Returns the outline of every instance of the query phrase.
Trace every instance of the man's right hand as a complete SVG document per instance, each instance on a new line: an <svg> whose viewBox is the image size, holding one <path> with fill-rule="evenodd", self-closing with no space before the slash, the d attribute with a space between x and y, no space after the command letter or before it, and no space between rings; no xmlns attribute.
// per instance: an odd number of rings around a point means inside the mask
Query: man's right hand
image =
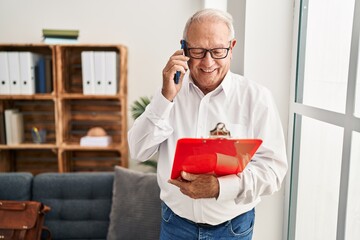
<svg viewBox="0 0 360 240"><path fill-rule="evenodd" d="M181 88L182 84L182 80L185 74L188 69L188 65L187 62L190 58L183 55L183 50L178 50L171 56L164 69L163 70L163 80L162 93L164 97L171 101L173 100ZM177 85L174 81L174 76L178 70L181 74L180 75L179 83Z"/></svg>

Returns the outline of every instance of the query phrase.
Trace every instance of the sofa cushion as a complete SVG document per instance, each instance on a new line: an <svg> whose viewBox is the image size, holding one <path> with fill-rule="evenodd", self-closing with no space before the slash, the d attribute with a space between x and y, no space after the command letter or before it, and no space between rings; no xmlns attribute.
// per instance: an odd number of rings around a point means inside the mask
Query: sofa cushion
<svg viewBox="0 0 360 240"><path fill-rule="evenodd" d="M160 234L161 212L160 192L156 178L156 174L152 173L144 173L131 170L116 166L115 169L113 196L113 202L110 217L110 223L107 240L129 240L138 239L147 240L159 239Z"/></svg>
<svg viewBox="0 0 360 240"><path fill-rule="evenodd" d="M54 240L64 239L106 239L107 232L109 225L109 216L111 208L113 181L114 177L114 173L46 173L40 174L34 177L33 190L33 199L42 202L51 207L51 211L46 215L45 224L50 230Z"/></svg>
<svg viewBox="0 0 360 240"><path fill-rule="evenodd" d="M9 172L7 173L0 173L0 199L3 200L19 200L23 201L27 200L31 200L31 190L33 178L33 176L31 173L15 172Z"/></svg>

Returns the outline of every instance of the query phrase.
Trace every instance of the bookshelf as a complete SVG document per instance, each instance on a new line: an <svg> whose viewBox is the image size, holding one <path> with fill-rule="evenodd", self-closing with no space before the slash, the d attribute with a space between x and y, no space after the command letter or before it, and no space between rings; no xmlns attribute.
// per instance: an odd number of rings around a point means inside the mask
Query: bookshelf
<svg viewBox="0 0 360 240"><path fill-rule="evenodd" d="M101 171L112 171L115 165L128 166L127 129L127 49L124 45L100 44L49 45L45 44L0 44L0 51L29 51L50 57L52 61L52 90L43 94L21 95L0 95L0 112L3 116L5 109L15 108L22 112L24 117L24 142L14 145L0 144L0 172L11 171L27 171L36 174L43 172ZM119 73L117 77L118 90L115 95L83 95L81 57L81 51L116 51L119 60L116 66ZM79 146L80 138L85 135L90 127L103 127L113 140L111 145L106 147L89 147ZM45 129L47 133L46 142L39 144L32 142L31 130L34 126Z"/></svg>

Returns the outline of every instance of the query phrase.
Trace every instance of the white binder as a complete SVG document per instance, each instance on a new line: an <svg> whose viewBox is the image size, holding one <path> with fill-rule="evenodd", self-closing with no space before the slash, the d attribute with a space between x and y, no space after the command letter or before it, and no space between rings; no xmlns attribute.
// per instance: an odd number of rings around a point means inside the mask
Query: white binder
<svg viewBox="0 0 360 240"><path fill-rule="evenodd" d="M90 95L95 93L95 88L94 69L94 52L92 51L85 51L81 52L82 74L83 93L83 95Z"/></svg>
<svg viewBox="0 0 360 240"><path fill-rule="evenodd" d="M9 77L8 58L8 53L6 52L0 52L0 95L10 94L10 86Z"/></svg>
<svg viewBox="0 0 360 240"><path fill-rule="evenodd" d="M9 70L10 90L10 94L21 94L20 77L19 55L19 52L8 52L8 62Z"/></svg>
<svg viewBox="0 0 360 240"><path fill-rule="evenodd" d="M95 85L95 89L94 94L98 95L102 95L105 94L105 52L103 51L95 51L94 54L94 67Z"/></svg>
<svg viewBox="0 0 360 240"><path fill-rule="evenodd" d="M20 84L21 94L29 95L34 94L35 94L35 68L39 57L37 54L29 52L19 52L20 66Z"/></svg>
<svg viewBox="0 0 360 240"><path fill-rule="evenodd" d="M114 51L108 51L106 52L105 53L105 94L108 95L116 95L118 91L118 80L117 82L118 76L118 67L117 69L118 63L118 57L116 52Z"/></svg>

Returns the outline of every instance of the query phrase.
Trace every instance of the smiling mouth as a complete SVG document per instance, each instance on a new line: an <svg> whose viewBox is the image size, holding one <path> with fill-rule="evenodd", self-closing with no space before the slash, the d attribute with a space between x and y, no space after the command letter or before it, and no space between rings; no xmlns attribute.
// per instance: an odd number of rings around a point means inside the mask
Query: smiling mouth
<svg viewBox="0 0 360 240"><path fill-rule="evenodd" d="M217 69L201 69L203 72L207 73L211 73L215 71Z"/></svg>

